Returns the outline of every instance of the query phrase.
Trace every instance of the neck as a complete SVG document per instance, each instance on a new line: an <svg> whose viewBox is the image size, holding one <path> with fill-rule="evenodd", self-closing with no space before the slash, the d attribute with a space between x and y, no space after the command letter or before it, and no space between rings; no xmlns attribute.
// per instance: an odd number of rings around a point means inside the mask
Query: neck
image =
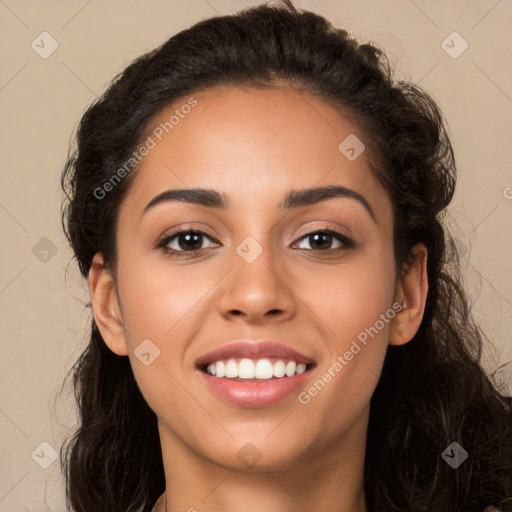
<svg viewBox="0 0 512 512"><path fill-rule="evenodd" d="M164 425L159 424L166 479L166 494L162 495L154 512L221 510L225 512L266 512L273 509L282 512L294 512L298 510L330 510L334 512L367 512L364 491L364 460L368 415L367 410L340 438L327 445L322 439L284 467L266 468L260 471L250 470L241 471L235 467L226 467L201 457L187 448L185 444L171 435Z"/></svg>

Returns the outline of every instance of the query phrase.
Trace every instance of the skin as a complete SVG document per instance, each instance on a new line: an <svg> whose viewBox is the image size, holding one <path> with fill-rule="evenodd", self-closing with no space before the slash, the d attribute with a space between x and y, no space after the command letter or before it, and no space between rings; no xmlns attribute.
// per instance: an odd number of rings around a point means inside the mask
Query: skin
<svg viewBox="0 0 512 512"><path fill-rule="evenodd" d="M109 272L100 253L95 256L88 279L95 318L106 344L116 354L129 357L142 394L157 415L166 477L168 511L202 511L247 512L323 510L367 512L363 489L363 465L370 399L380 377L387 346L407 343L419 329L427 297L426 250L422 244L415 247L415 262L400 275L394 273L392 204L368 168L368 150L351 162L337 148L350 133L365 141L365 133L328 104L313 95L288 89L264 90L227 88L196 93L197 106L144 158L120 210L117 232L118 256L116 271ZM296 392L274 406L253 409L238 407L223 401L209 390L195 366L196 358L232 340L248 338L273 338L316 360L317 365L301 391L307 390L346 351L361 332L371 326L397 302L406 304L308 404L300 403ZM364 196L375 213L375 221L359 201L352 198L336 198L284 212L277 207L287 191L322 185L342 185ZM206 187L227 194L232 204L224 211L176 201L159 204L142 215L145 206L158 194L171 188ZM198 241L198 254L178 259L153 247L170 228L201 229L208 234ZM327 228L349 234L357 245L349 249L334 238L319 247L307 234ZM137 346L148 337L160 349L160 356L146 367L133 354ZM248 235L256 239L264 252L250 264L236 253L236 248ZM257 448L260 458L251 468L236 455L249 442ZM159 113L150 129L169 119L175 109L186 102L187 98ZM185 253L187 246L176 239L167 246ZM154 510L165 511L165 495L161 496Z"/></svg>

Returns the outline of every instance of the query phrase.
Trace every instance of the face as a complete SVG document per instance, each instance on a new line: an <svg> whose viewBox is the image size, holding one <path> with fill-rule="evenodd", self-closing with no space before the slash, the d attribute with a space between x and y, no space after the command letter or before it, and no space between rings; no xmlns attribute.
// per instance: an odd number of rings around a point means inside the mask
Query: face
<svg viewBox="0 0 512 512"><path fill-rule="evenodd" d="M115 352L128 354L141 392L158 417L162 444L179 446L206 461L228 468L242 468L251 457L260 468L282 469L311 463L311 454L329 453L334 446L364 438L370 399L380 375L396 310L397 279L394 272L392 204L369 170L367 150L356 157L367 136L332 107L313 95L286 90L226 89L196 93L157 115L147 135L154 143L142 161L127 196L120 207L117 234L118 255L115 309L123 325L122 342L109 341ZM182 200L164 193L181 189L208 189L228 205ZM231 367L249 377L222 378L222 363L230 359L252 361ZM306 193L303 202L295 200L302 190L327 187L339 194ZM251 379L251 362L259 376L289 371L291 376ZM161 127L179 110L179 114L165 132ZM263 340L274 342L255 349Z"/></svg>

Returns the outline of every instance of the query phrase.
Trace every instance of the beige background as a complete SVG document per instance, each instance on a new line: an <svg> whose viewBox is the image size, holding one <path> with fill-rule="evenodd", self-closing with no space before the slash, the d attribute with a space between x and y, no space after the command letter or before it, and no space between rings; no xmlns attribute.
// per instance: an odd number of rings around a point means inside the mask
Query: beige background
<svg viewBox="0 0 512 512"><path fill-rule="evenodd" d="M65 375L86 344L89 314L87 289L73 264L60 227L60 173L66 157L69 141L86 106L105 90L108 81L132 59L165 41L169 36L203 18L260 3L256 1L214 0L172 1L28 1L0 0L0 30L2 61L0 80L1 129L0 220L2 244L0 283L1 332L0 395L1 464L0 485L0 512L65 511L58 460L45 469L39 465L51 462L51 450L60 448L64 434L75 425L74 407L68 388L54 408L54 400ZM457 192L447 218L457 238L473 310L493 344L486 345L485 368L490 371L511 360L512 277L511 248L512 175L511 170L512 54L512 1L394 1L297 0L295 5L317 11L359 37L381 43L397 66L398 76L419 82L441 106L449 125L459 168ZM56 51L44 60L30 46L45 30L59 43ZM450 57L440 45L455 30L470 46L457 58ZM463 40L452 37L447 43L460 51ZM49 243L42 238L49 239L57 252L40 253Z"/></svg>

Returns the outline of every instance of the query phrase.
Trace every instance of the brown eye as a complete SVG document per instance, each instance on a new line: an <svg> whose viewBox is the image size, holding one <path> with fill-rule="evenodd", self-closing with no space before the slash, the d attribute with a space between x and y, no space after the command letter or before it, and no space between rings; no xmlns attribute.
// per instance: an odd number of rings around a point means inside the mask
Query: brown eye
<svg viewBox="0 0 512 512"><path fill-rule="evenodd" d="M345 235L336 231L328 229L330 230L321 230L310 233L300 238L299 242L307 241L310 247L298 247L301 249L307 249L315 251L324 252L331 250L355 247L354 246L354 242ZM331 247L334 241L338 242L338 247Z"/></svg>
<svg viewBox="0 0 512 512"><path fill-rule="evenodd" d="M162 241L158 243L157 248L162 249L165 253L175 254L179 256L186 255L181 253L193 254L205 248L203 245L205 239L214 240L203 231L191 230L182 230L165 237Z"/></svg>
<svg viewBox="0 0 512 512"><path fill-rule="evenodd" d="M190 232L186 233L182 233L175 236L177 243L178 247L183 250L187 251L188 250L197 250L202 248L202 234L194 232Z"/></svg>

